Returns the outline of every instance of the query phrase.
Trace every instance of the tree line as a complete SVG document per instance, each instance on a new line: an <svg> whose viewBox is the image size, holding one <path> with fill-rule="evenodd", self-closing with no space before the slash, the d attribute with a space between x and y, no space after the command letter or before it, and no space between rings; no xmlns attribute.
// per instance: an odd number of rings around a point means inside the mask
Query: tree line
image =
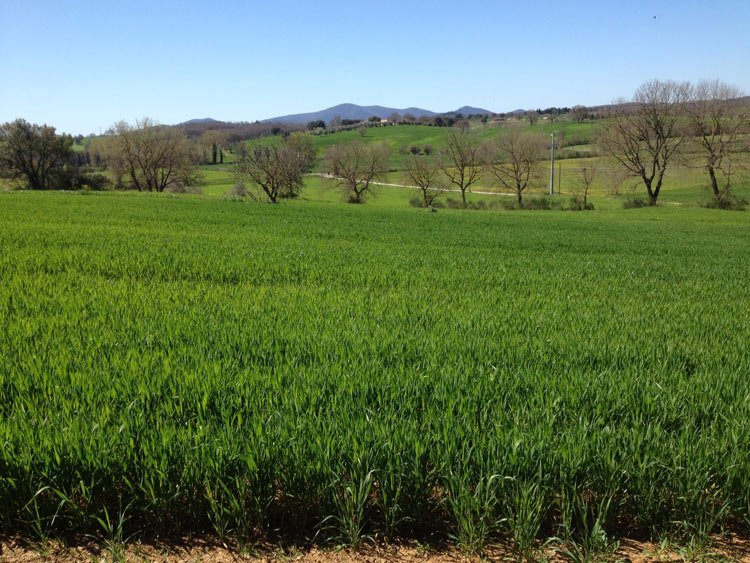
<svg viewBox="0 0 750 563"><path fill-rule="evenodd" d="M732 207L736 205L731 189L733 179L750 149L750 113L739 89L718 80L702 81L698 83L652 80L641 85L630 100L621 100L610 108L596 135L596 145L602 153L615 161L626 175L637 179L646 190L649 205L656 205L664 183L665 173L675 160L704 169L717 207ZM439 194L450 187L459 192L464 208L468 205L466 195L482 176L489 174L500 187L515 194L518 206L523 207L523 192L539 177L540 167L546 158L551 143L546 136L520 127L517 123L507 123L504 132L493 139L482 143L469 131L466 120L454 127L446 142L446 147L430 159L414 154L408 161L407 172L411 180L422 192L424 206L432 205ZM368 149L353 142L354 148L334 147L329 155L330 169L352 196L351 201L361 202L374 178L385 173L384 147ZM587 196L596 172L596 166L586 166L580 170L578 180L582 201L574 201L575 205L588 208ZM346 170L341 160L365 161L359 177L368 180L360 184L339 171ZM583 106L575 106L577 122L587 115Z"/></svg>
<svg viewBox="0 0 750 563"><path fill-rule="evenodd" d="M578 122L588 118L602 118L600 113L591 111L584 106L577 105L572 108L566 107L554 107L511 113L486 113L464 114L460 112L450 112L442 114L416 116L408 112L403 114L395 112L386 117L374 115L366 119L352 119L335 116L327 123L321 119L309 121L305 126L308 131L323 132L334 132L353 128L355 126L370 126L381 125L381 121L385 121L387 125L423 125L439 127L451 127L464 120L476 120L486 124L490 119L503 119L520 115L526 116L531 124L536 123L539 116L548 116L553 120L564 115L569 115Z"/></svg>
<svg viewBox="0 0 750 563"><path fill-rule="evenodd" d="M270 142L230 145L230 137L220 130L207 129L191 140L184 129L162 126L149 119L115 124L105 136L94 139L83 153L74 151L74 137L57 133L52 126L31 124L20 119L0 125L0 167L4 174L18 179L31 189L102 187L112 181L116 187L147 191L182 190L197 183L196 166L202 163L223 164L225 149L234 152L236 181L255 187L257 194L272 202L298 196L304 184L304 176L314 168L317 156L309 136L284 130ZM630 100L621 100L610 108L595 138L600 151L618 163L623 171L644 185L650 205L657 204L668 168L678 159L689 160L704 169L717 206L728 206L732 203L731 183L748 148L749 115L740 90L716 80L697 83L652 80L641 85ZM455 122L442 150L411 151L405 171L422 194L422 205L431 206L440 194L450 189L460 193L462 206L468 207L467 195L482 177L491 177L496 185L515 194L518 206L524 206L523 193L540 178L540 169L550 147L549 137L515 122L506 122L500 135L481 143L465 119ZM327 172L336 180L349 202L363 203L376 181L388 172L389 151L387 145L357 141L332 146L324 156ZM588 192L596 168L586 167L578 181ZM577 121L588 115L582 106L573 107ZM110 177L97 172L106 168Z"/></svg>
<svg viewBox="0 0 750 563"><path fill-rule="evenodd" d="M452 188L460 192L463 207L468 207L467 194L486 169L491 172L503 188L513 190L519 205L523 206L523 192L529 184L547 148L546 139L542 134L525 132L518 126L509 126L504 134L491 141L480 143L464 122L463 126L452 129L442 150L433 155L412 154L407 161L406 170L414 186L420 190L424 207L433 205L438 196ZM258 144L243 152L237 166L238 181L255 187L261 196L273 203L285 198L296 197L303 185L302 176L312 170L316 155L308 137L292 135L280 143ZM351 203L363 203L372 191L373 187L388 171L390 151L386 143L367 143L358 139L351 142L336 144L330 147L324 155L324 168L341 190L346 200Z"/></svg>
<svg viewBox="0 0 750 563"><path fill-rule="evenodd" d="M631 176L639 179L645 187L650 205L656 204L662 188L666 171L676 159L695 157L708 176L710 186L717 204L721 206L732 204L731 184L733 176L741 162L739 157L748 152L748 142L745 134L749 133L750 119L747 104L741 101L742 92L737 88L717 80L703 81L695 85L685 82L651 80L638 87L630 101L622 101L613 108L600 133L598 141L603 152L615 160Z"/></svg>
<svg viewBox="0 0 750 563"><path fill-rule="evenodd" d="M182 190L197 183L196 167L201 164L223 164L226 151L233 152L249 138L276 135L287 135L298 129L277 124L255 124L198 123L181 126L163 126L145 117L132 124L121 121L109 128L104 135L85 141L83 137L57 133L53 126L32 124L21 118L0 125L0 176L17 180L23 187L36 190L59 189L103 189L110 186L121 189L134 189L142 191ZM101 174L105 170L111 174Z"/></svg>

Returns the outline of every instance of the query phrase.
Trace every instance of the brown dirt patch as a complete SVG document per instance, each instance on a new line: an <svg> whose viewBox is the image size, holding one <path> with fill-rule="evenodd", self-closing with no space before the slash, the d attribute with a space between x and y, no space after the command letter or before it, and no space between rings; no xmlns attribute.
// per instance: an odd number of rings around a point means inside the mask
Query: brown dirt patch
<svg viewBox="0 0 750 563"><path fill-rule="evenodd" d="M131 543L122 550L113 551L102 545L92 543L66 546L52 541L47 547L12 538L0 539L0 563L58 562L63 563L94 563L114 561L175 563L182 562L208 563L269 562L338 563L389 563L394 562L417 563L444 563L510 561L515 560L511 552L502 545L487 550L482 556L469 556L456 549L435 550L416 544L395 546L389 545L366 545L358 551L314 548L300 550L292 548L278 548L267 545L241 550L229 546L192 539L154 544ZM620 540L620 547L611 561L637 563L658 562L709 561L725 561L750 562L750 539L731 535L714 539L706 551L701 552L678 546L667 547L633 540ZM568 560L551 549L539 552L540 560L555 562Z"/></svg>

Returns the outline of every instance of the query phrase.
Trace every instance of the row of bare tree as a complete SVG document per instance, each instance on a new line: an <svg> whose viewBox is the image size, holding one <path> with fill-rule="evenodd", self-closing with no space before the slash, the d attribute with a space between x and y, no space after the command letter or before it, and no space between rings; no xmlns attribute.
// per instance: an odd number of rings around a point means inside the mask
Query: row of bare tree
<svg viewBox="0 0 750 563"><path fill-rule="evenodd" d="M294 134L281 139L255 145L240 151L235 170L237 183L244 189L246 184L251 184L261 196L271 203L276 203L282 199L288 199L297 197L304 185L304 175L312 170L317 156L310 137L298 134ZM372 187L373 182L388 170L389 151L386 145L382 143L366 144L360 140L349 143L333 145L326 154L326 163L332 175L339 183L350 203L362 203Z"/></svg>
<svg viewBox="0 0 750 563"><path fill-rule="evenodd" d="M750 122L747 104L743 103L741 91L717 80L701 82L695 86L690 83L652 80L639 87L630 101L621 100L614 106L596 134L596 143L602 153L614 159L627 175L639 179L647 190L649 204L656 205L663 185L666 170L676 157L689 166L697 166L705 170L714 196L719 201L729 199L732 175L739 170L749 149ZM466 126L452 129L443 149L431 157L414 155L407 160L406 170L412 183L421 190L423 205L430 206L438 195L449 188L460 192L463 205L467 206L467 194L482 176L489 175L500 188L515 194L519 206L523 206L523 194L528 187L540 179L541 166L547 156L551 141L546 135L525 129L518 124L509 123L501 134L482 143ZM357 141L331 147L326 155L328 171L339 181L350 202L361 203L376 180L388 171L388 147L383 144L367 144ZM578 180L584 205L594 178L595 164L581 168Z"/></svg>
<svg viewBox="0 0 750 563"><path fill-rule="evenodd" d="M731 179L747 162L747 155L750 150L750 110L739 89L716 80L697 83L652 80L637 89L631 101L621 101L614 106L596 134L596 142L601 151L615 160L627 174L642 181L652 206L656 204L663 185L666 170L676 157L685 165L705 169L714 197L721 203L731 197ZM483 170L488 170L502 188L516 193L519 205L523 205L522 194L532 181L538 166L545 157L550 142L544 136L509 125L504 133L482 145L465 133L453 133L449 138L440 163L428 164L425 160L413 159L408 169L412 181L423 190L427 203L427 189L440 184L437 170L441 169L452 185L460 190L464 204L466 191L477 181ZM593 165L581 170L580 182L587 192L593 180Z"/></svg>
<svg viewBox="0 0 750 563"><path fill-rule="evenodd" d="M438 195L451 187L460 191L463 205L467 205L466 195L485 170L489 170L504 189L513 190L517 197L519 205L523 205L522 196L547 148L547 141L543 135L524 131L518 126L509 126L504 134L491 141L480 143L475 135L466 128L453 128L444 149L434 156L412 155L408 160L406 170L414 185L421 190L424 206L429 207ZM315 153L307 137L293 135L281 142L258 144L241 154L237 166L239 181L252 183L271 203L283 198L297 197L302 185L302 175L312 169ZM388 172L389 148L385 143L367 143L357 140L331 146L325 156L325 166L329 173L339 184L350 203L362 203L371 191L374 183Z"/></svg>
<svg viewBox="0 0 750 563"><path fill-rule="evenodd" d="M108 135L95 139L87 149L94 162L109 169L114 176L116 185L127 186L142 191L181 190L197 182L196 168L197 164L224 164L224 146L231 141L224 130L214 129L205 130L198 138L189 138L183 128L163 126L146 117L132 124L122 121L113 126ZM270 143L256 145L250 149L243 143L239 143L238 172L262 190L271 202L275 202L284 197L295 197L302 187L304 174L310 170L315 158L315 152L310 139L299 134L285 135L281 143L276 136Z"/></svg>
<svg viewBox="0 0 750 563"><path fill-rule="evenodd" d="M413 156L408 159L406 170L413 184L421 190L424 206L430 206L438 195L449 188L459 191L465 208L468 204L466 195L484 174L489 173L502 189L513 192L516 196L519 206L523 206L523 193L533 180L548 147L548 142L545 136L539 133L525 131L515 123L507 126L502 134L481 144L474 134L465 128L453 130L446 141L446 146L433 158Z"/></svg>
<svg viewBox="0 0 750 563"><path fill-rule="evenodd" d="M668 165L677 157L685 165L705 169L714 196L720 205L731 198L731 179L747 162L747 154L750 150L750 112L740 90L717 80L700 82L696 85L680 82L654 80L645 83L637 89L631 101L621 101L612 108L609 117L602 125L596 135L596 142L601 151L619 163L627 175L638 178L645 186L651 206L657 203ZM419 157L410 159L407 169L412 182L422 190L425 205L429 205L444 186L444 180L461 192L462 202L466 207L466 193L486 171L496 180L500 187L516 194L519 206L523 205L523 192L533 181L550 145L545 136L510 125L496 138L481 144L464 129L452 132L443 151L432 161ZM585 204L588 190L593 182L594 165L581 169L579 180Z"/></svg>
<svg viewBox="0 0 750 563"><path fill-rule="evenodd" d="M750 113L740 90L716 80L697 83L652 80L639 87L631 100L614 105L597 133L597 143L603 153L615 160L627 174L640 180L646 188L650 204L657 204L667 169L676 159L704 169L716 200L729 199L732 178L747 160L750 135ZM429 156L412 155L405 168L413 184L422 191L424 206L430 206L440 192L450 189L460 192L463 205L467 206L466 195L483 175L490 175L500 188L513 192L522 207L524 191L532 184L549 147L549 137L509 122L496 138L481 142L464 121L452 129L443 149ZM110 134L93 140L86 156L95 164L110 169L118 184L142 191L161 191L189 186L196 181L195 166L201 162L223 162L223 136L213 131L204 132L199 141L189 140L180 128L161 126L146 118L135 123L117 122ZM76 169L71 136L56 134L54 128L17 121L0 125L0 168L26 180L28 187L42 189L58 186L76 187L84 181ZM241 144L236 169L240 181L252 183L270 202L297 196L304 185L304 175L312 170L316 156L310 136L292 134L247 148ZM389 153L386 145L356 141L332 146L325 155L327 170L337 179L351 202L362 203L376 180L388 171ZM200 151L210 148L211 160ZM590 174L581 181L590 186Z"/></svg>
<svg viewBox="0 0 750 563"><path fill-rule="evenodd" d="M716 80L697 83L652 80L641 85L629 102L622 100L614 108L598 136L598 142L604 153L616 160L630 175L641 180L647 191L650 205L656 204L663 185L666 170L677 157L691 165L698 165L706 171L713 194L717 200L729 198L732 176L738 169L750 147L747 136L750 132L750 113L739 89Z"/></svg>

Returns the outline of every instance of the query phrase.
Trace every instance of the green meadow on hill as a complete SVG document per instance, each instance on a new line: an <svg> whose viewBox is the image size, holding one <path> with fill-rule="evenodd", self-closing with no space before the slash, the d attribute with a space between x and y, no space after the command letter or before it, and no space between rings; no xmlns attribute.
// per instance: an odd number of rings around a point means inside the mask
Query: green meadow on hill
<svg viewBox="0 0 750 563"><path fill-rule="evenodd" d="M562 197L558 199L562 205L581 187L580 169L594 166L597 170L590 193L597 205L608 207L620 207L623 199L645 197L645 189L638 178L624 178L619 165L610 159L601 155L595 143L597 130L602 124L593 120L580 123L567 120L552 122L540 120L534 126L520 120L524 131L535 132L544 137L550 137L553 131L557 133L558 148L555 166L555 189ZM314 169L315 173L328 172L325 153L332 145L356 142L387 144L389 150L389 171L380 181L387 184L413 185L406 171L410 148L415 147L422 152L428 146L432 152L431 156L422 154L419 158L429 158L444 149L446 141L451 132L451 128L420 125L400 125L366 128L363 137L357 129L311 136L318 157ZM660 200L664 204L698 205L708 202L712 196L708 186L708 177L695 154L689 153L668 168ZM225 165L205 165L201 167L202 183L200 189L205 195L222 196L230 192L236 181L233 172L234 154L227 152ZM303 197L310 199L332 201L336 200L335 183L309 177ZM539 166L525 195L540 196L548 194L550 162L539 162ZM478 142L491 140L504 133L505 123L478 124L473 122L472 131ZM733 193L747 199L750 195L750 181L743 165L732 178ZM395 187L376 188L378 199L406 204L414 194L410 192L393 194ZM503 193L497 181L485 171L471 191ZM279 136L248 141L248 146L280 142ZM489 203L497 198L484 194L474 194L470 199ZM441 199L458 198L460 194L446 193Z"/></svg>

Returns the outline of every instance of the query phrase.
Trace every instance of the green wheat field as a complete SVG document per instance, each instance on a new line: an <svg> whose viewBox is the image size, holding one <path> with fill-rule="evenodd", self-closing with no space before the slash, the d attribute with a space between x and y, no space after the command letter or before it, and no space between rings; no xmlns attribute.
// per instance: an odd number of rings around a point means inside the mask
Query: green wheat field
<svg viewBox="0 0 750 563"><path fill-rule="evenodd" d="M42 539L83 533L120 541L133 535L210 534L240 542L280 536L355 545L364 538L446 538L469 551L502 540L524 555L548 537L591 546L625 534L699 541L722 529L743 529L750 519L750 214L678 206L625 210L604 204L593 213L443 210L433 214L384 197L364 206L341 205L335 197L270 205L211 197L108 193L0 193L0 529Z"/></svg>

